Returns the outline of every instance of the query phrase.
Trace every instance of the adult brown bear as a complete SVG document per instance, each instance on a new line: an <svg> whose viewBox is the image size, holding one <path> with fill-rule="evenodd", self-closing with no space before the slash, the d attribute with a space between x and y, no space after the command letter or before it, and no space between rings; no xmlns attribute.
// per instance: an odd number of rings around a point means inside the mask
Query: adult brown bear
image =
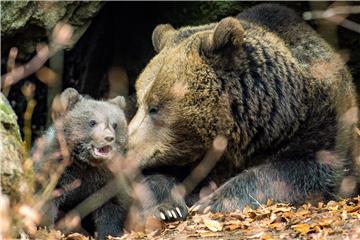
<svg viewBox="0 0 360 240"><path fill-rule="evenodd" d="M269 198L296 204L313 199L327 199L335 197L344 178L352 174L352 156L357 149L354 129L358 119L356 97L350 73L340 58L323 39L290 9L278 5L262 4L241 13L236 18L228 17L217 23L194 27L184 27L176 30L168 24L157 26L153 33L153 45L158 54L151 60L139 77L136 83L138 110L129 127L129 148L140 156L141 168L154 170L161 174L162 170L184 169L171 174L175 181L157 181L165 184L156 184L156 178L166 178L159 175L152 176L155 180L152 186L159 205L153 207L161 210L159 216L163 219L176 219L187 214L185 207L180 212L164 208L162 204L171 202L170 190L164 190L183 180L203 158L217 136L227 138L227 148L219 161L207 176L206 181L214 181L220 188L196 204L194 210L229 211L264 202Z"/></svg>

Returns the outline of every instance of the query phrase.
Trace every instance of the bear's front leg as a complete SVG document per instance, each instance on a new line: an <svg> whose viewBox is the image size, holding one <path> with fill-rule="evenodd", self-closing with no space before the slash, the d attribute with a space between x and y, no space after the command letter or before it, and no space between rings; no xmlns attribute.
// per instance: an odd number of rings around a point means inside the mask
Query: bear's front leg
<svg viewBox="0 0 360 240"><path fill-rule="evenodd" d="M110 201L106 203L98 209L94 211L93 216L97 233L97 239L105 239L109 235L114 236L118 236L122 235L127 212L123 207L118 204L113 203L110 199Z"/></svg>
<svg viewBox="0 0 360 240"><path fill-rule="evenodd" d="M59 208L60 202L54 199L46 202L45 203L41 210L42 217L41 220L40 226L43 226L54 227L56 221L58 217Z"/></svg>
<svg viewBox="0 0 360 240"><path fill-rule="evenodd" d="M174 191L177 184L176 180L174 178L167 176L158 174L154 174L145 177L141 183L148 187L151 192L152 197L147 199L143 204L143 213L146 217L150 216L154 216L159 219L163 221L175 221L185 219L188 213L188 209L183 196L181 196Z"/></svg>
<svg viewBox="0 0 360 240"><path fill-rule="evenodd" d="M289 160L290 161L275 162L261 165L246 170L228 181L213 193L194 204L190 211L203 213L212 212L229 212L237 210L241 210L247 205L253 207L257 207L265 203L270 198L275 202L285 202L293 204L299 204L309 200L318 200L327 199L334 194L330 193L334 186L335 178L335 171L331 169L329 165L321 164L315 161Z"/></svg>

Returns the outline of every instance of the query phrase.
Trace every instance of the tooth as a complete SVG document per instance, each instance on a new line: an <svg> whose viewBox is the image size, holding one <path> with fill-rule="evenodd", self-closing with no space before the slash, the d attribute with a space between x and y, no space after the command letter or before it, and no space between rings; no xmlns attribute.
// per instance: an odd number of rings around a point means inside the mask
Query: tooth
<svg viewBox="0 0 360 240"><path fill-rule="evenodd" d="M183 217L179 208L177 206L176 208L176 212L177 210L178 214L180 217L181 219Z"/></svg>
<svg viewBox="0 0 360 240"><path fill-rule="evenodd" d="M165 213L160 212L160 218L163 220L167 219L165 218L167 217L163 214Z"/></svg>

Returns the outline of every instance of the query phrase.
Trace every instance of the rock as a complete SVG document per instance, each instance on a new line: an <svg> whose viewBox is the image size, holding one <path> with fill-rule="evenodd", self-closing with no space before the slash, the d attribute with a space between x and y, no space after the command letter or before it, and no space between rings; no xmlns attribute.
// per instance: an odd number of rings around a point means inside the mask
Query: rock
<svg viewBox="0 0 360 240"><path fill-rule="evenodd" d="M36 46L39 42L47 42L48 35L58 22L63 22L72 25L74 29L73 42L67 47L71 48L78 40L86 30L90 24L92 19L105 3L98 1L83 2L79 1L9 1L1 3L1 22L2 56L6 56L10 48L15 46L19 48L19 54L18 59L22 60L26 60L34 53Z"/></svg>
<svg viewBox="0 0 360 240"><path fill-rule="evenodd" d="M20 135L19 128L17 124L17 117L13 111L9 103L5 97L1 92L0 95L0 146L1 166L0 170L2 175L12 175L15 171L22 172L22 163L24 159L23 152L23 146L22 141Z"/></svg>
<svg viewBox="0 0 360 240"><path fill-rule="evenodd" d="M33 191L33 178L31 166L25 167L25 156L24 145L20 135L19 128L17 122L17 116L16 116L7 100L1 92L0 94L0 166L1 192L9 196L12 203L20 201L26 194L24 193L29 193Z"/></svg>

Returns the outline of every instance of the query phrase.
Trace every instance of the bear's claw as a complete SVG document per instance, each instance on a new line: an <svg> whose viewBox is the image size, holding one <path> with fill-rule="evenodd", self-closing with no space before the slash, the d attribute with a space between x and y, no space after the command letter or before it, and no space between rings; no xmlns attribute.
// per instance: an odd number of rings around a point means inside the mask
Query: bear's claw
<svg viewBox="0 0 360 240"><path fill-rule="evenodd" d="M162 204L160 205L155 207L154 213L155 217L156 217L165 222L179 221L185 219L188 213L188 210L186 206L170 206L170 204Z"/></svg>

